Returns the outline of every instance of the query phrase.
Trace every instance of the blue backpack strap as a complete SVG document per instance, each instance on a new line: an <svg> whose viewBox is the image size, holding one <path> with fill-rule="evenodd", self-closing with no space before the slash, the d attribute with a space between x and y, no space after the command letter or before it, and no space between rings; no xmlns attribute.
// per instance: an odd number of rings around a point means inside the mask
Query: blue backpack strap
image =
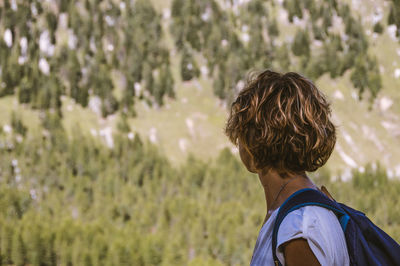
<svg viewBox="0 0 400 266"><path fill-rule="evenodd" d="M289 213L302 207L311 205L323 207L331 210L337 215L341 225L344 232L348 222L350 218L337 202L330 200L326 195L319 191L314 189L309 188L305 188L295 192L282 204L278 212L275 222L273 230L272 239L272 247L273 257L275 265L281 265L281 264L276 255L277 241L277 236L279 227L283 220Z"/></svg>

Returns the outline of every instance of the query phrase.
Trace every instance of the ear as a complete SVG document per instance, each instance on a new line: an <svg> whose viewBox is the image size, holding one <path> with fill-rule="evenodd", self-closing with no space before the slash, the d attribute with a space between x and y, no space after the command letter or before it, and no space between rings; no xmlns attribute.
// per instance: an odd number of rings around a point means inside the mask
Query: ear
<svg viewBox="0 0 400 266"><path fill-rule="evenodd" d="M255 158L246 145L245 147L244 147L246 151L249 155L250 160L249 164L250 162L250 169L252 173L257 173L258 171L258 170L255 166Z"/></svg>
<svg viewBox="0 0 400 266"><path fill-rule="evenodd" d="M255 165L255 160L254 156L246 146L247 153L248 152L250 155L251 160L250 162L251 168L253 171L253 173L258 173L258 170Z"/></svg>

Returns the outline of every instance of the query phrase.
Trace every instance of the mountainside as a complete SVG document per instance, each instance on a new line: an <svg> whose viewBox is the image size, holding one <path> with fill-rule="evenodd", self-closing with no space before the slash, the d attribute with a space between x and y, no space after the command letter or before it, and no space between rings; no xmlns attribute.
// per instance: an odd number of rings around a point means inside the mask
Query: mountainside
<svg viewBox="0 0 400 266"><path fill-rule="evenodd" d="M332 103L333 119L338 128L337 146L326 166L309 175L317 186L325 185L335 199L363 212L396 241L400 241L400 206L397 201L400 190L400 110L400 1L270 0L57 0L0 0L0 265L184 265L195 266L246 265L250 261L258 233L266 213L265 196L256 174L248 172L240 161L237 151L223 134L228 109L250 70L269 68L280 71L298 71L313 79Z"/></svg>
<svg viewBox="0 0 400 266"><path fill-rule="evenodd" d="M387 24L390 7L390 2L362 1L348 1L352 11L353 16L359 18L369 42L369 54L376 57L379 70L382 78L382 87L371 106L368 100L368 95L359 100L359 92L351 82L351 72L347 70L342 77L333 78L327 73L316 79L317 86L325 92L332 104L333 114L333 120L338 127L338 141L335 150L326 166L347 180L351 174L350 169L356 168L362 171L368 162L374 165L378 162L388 167L387 172L389 177L400 177L400 150L394 147L400 147L400 94L398 89L400 85L400 46L399 39L395 36L396 26ZM222 133L226 114L226 103L212 96L212 82L203 75L198 79L190 82L184 82L177 86L177 101L170 101L162 111L143 108L138 113L138 117L132 121L133 127L149 137L158 135L157 141L173 161L180 161L184 154L191 152L199 154L203 159L214 155L222 146L232 147ZM287 11L281 7L276 10L276 15L280 31L285 39L293 39L295 26L304 24L304 20L295 19L293 23L289 23ZM170 22L168 6L165 2L160 10L164 15L164 20L168 26ZM383 25L383 32L379 34L373 31L374 26L379 22ZM174 116L174 122L170 120L165 125L165 118ZM335 26L340 27L340 19L333 22ZM175 78L179 80L179 73L175 73ZM321 45L317 40L314 45ZM148 120L161 122L152 123ZM175 65L179 63L176 58ZM180 149L174 149L177 145Z"/></svg>
<svg viewBox="0 0 400 266"><path fill-rule="evenodd" d="M389 177L400 176L400 121L400 94L398 90L400 83L400 44L396 31L396 15L395 1L305 1L299 6L293 1L166 1L152 0L153 7L146 2L105 1L96 6L97 1L45 2L38 11L31 7L41 3L35 2L29 7L36 29L27 41L23 36L24 28L10 31L5 19L2 23L3 49L11 49L10 57L2 57L2 90L0 101L0 121L6 133L9 129L11 113L15 111L29 130L41 132L47 109L62 113L62 123L68 132L79 126L85 133L102 138L109 146L113 145L112 134L122 127L131 138L136 132L156 143L172 162L180 164L190 152L203 159L211 158L226 146L237 152L222 133L229 104L243 84L247 72L252 69L272 68L283 71L298 71L313 79L319 88L325 92L332 103L333 119L338 128L338 143L326 167L346 179L350 176L350 169L356 168L362 171L367 163L379 162L385 166ZM18 60L22 73L31 73L33 79L38 72L37 84L31 80L16 81L7 75L7 66ZM22 10L23 4L13 0L8 7L3 4L3 17ZM39 53L29 48L35 38ZM25 41L28 47L25 57L17 52L23 53ZM62 64L63 57L69 64ZM97 29L96 19L101 27Z"/></svg>

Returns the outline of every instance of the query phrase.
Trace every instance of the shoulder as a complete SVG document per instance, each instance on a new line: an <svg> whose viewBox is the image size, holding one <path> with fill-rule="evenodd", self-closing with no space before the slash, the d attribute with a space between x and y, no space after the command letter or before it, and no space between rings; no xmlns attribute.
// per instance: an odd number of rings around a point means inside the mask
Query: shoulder
<svg viewBox="0 0 400 266"><path fill-rule="evenodd" d="M322 265L344 265L348 264L348 256L345 238L339 222L335 214L331 211L325 208L317 206L305 206L290 213L286 216L279 228L278 235L278 248L277 252L278 258L282 261L284 259L282 247L286 244L295 239L305 239L313 253L320 263Z"/></svg>

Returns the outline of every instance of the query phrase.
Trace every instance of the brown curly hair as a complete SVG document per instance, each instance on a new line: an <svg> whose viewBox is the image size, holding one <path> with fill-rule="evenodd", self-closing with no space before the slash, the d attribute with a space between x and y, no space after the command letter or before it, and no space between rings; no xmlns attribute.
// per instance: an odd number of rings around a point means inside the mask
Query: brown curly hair
<svg viewBox="0 0 400 266"><path fill-rule="evenodd" d="M279 171L296 173L306 171L310 172L314 171L326 163L332 152L336 141L336 131L335 126L329 119L331 112L330 106L325 97L309 79L295 72L290 72L283 74L269 70L258 73L254 73L250 75L246 85L231 106L230 114L224 131L234 145L240 144L253 156L255 169L262 169L266 167L271 167Z"/></svg>

